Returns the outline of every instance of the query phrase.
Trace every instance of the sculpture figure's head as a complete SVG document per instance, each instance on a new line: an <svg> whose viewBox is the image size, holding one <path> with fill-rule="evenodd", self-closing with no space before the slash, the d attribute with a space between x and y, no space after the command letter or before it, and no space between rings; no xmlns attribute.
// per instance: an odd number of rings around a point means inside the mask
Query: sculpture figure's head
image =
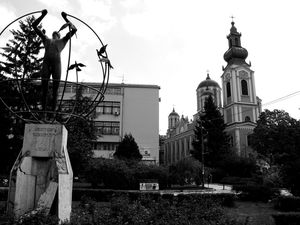
<svg viewBox="0 0 300 225"><path fill-rule="evenodd" d="M60 39L60 33L56 31L55 30L52 34L52 38L55 39Z"/></svg>

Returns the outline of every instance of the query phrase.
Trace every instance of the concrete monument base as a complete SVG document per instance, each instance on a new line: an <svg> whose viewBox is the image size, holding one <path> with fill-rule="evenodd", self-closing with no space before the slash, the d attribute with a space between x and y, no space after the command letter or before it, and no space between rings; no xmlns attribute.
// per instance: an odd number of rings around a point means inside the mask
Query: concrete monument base
<svg viewBox="0 0 300 225"><path fill-rule="evenodd" d="M61 221L70 220L72 197L73 173L67 149L67 130L63 125L51 124L26 124L22 149L10 173L10 181L8 198L7 211L10 215L17 217L33 212L42 211L47 214L56 214Z"/></svg>

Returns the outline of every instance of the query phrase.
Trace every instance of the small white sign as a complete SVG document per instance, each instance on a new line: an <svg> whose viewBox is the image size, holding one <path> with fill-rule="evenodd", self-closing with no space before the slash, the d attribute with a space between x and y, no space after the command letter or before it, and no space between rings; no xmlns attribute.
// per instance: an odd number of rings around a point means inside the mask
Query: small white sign
<svg viewBox="0 0 300 225"><path fill-rule="evenodd" d="M140 190L144 190L142 191L149 190L159 190L159 184L157 183L140 183Z"/></svg>

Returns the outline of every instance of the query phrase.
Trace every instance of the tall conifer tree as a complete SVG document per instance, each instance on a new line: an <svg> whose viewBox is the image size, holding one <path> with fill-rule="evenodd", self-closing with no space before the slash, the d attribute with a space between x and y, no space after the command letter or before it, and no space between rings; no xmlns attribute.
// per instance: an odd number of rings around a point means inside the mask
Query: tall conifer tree
<svg viewBox="0 0 300 225"><path fill-rule="evenodd" d="M194 151L192 153L193 156L201 161L201 156L202 152L201 150L202 142L202 138L204 141L204 147L205 145L204 154L204 163L209 166L213 167L216 166L223 156L229 152L229 139L225 131L226 126L224 122L223 116L221 114L219 110L214 103L212 96L209 96L205 102L204 108L204 112L200 112L195 129L195 138L193 142ZM201 137L201 133L203 136L203 138Z"/></svg>

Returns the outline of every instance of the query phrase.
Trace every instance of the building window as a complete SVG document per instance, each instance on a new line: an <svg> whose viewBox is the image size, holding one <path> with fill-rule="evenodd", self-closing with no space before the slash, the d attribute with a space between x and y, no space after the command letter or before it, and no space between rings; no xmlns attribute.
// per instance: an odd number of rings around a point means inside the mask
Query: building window
<svg viewBox="0 0 300 225"><path fill-rule="evenodd" d="M179 141L176 141L176 160L179 160L180 159L180 155L178 154L180 154L179 147Z"/></svg>
<svg viewBox="0 0 300 225"><path fill-rule="evenodd" d="M176 161L175 156L175 144L176 143L172 142L172 162L175 162Z"/></svg>
<svg viewBox="0 0 300 225"><path fill-rule="evenodd" d="M227 82L226 85L227 97L230 97L231 95L231 87L230 82Z"/></svg>
<svg viewBox="0 0 300 225"><path fill-rule="evenodd" d="M107 88L105 94L108 95L121 95L121 88Z"/></svg>
<svg viewBox="0 0 300 225"><path fill-rule="evenodd" d="M250 134L251 135L247 135L247 146L251 146L252 142L253 142L252 139L252 135Z"/></svg>
<svg viewBox="0 0 300 225"><path fill-rule="evenodd" d="M185 156L185 152L184 143L184 139L182 139L181 142L181 158L184 158Z"/></svg>
<svg viewBox="0 0 300 225"><path fill-rule="evenodd" d="M247 81L246 80L242 80L241 82L242 90L242 95L248 95L248 88Z"/></svg>
<svg viewBox="0 0 300 225"><path fill-rule="evenodd" d="M245 118L245 122L250 122L251 120L249 116L246 116Z"/></svg>
<svg viewBox="0 0 300 225"><path fill-rule="evenodd" d="M119 144L120 143L112 142L95 142L93 148L94 146L94 150L102 150L111 151L115 151L117 147Z"/></svg>
<svg viewBox="0 0 300 225"><path fill-rule="evenodd" d="M96 130L96 135L119 135L120 128L120 124L119 122L105 121L94 121L94 125Z"/></svg>
<svg viewBox="0 0 300 225"><path fill-rule="evenodd" d="M229 143L230 147L233 147L234 145L234 140L233 136L229 136Z"/></svg>
<svg viewBox="0 0 300 225"><path fill-rule="evenodd" d="M96 113L103 114L120 115L120 102L108 101L103 101L105 102L100 102L99 104L96 108Z"/></svg>

